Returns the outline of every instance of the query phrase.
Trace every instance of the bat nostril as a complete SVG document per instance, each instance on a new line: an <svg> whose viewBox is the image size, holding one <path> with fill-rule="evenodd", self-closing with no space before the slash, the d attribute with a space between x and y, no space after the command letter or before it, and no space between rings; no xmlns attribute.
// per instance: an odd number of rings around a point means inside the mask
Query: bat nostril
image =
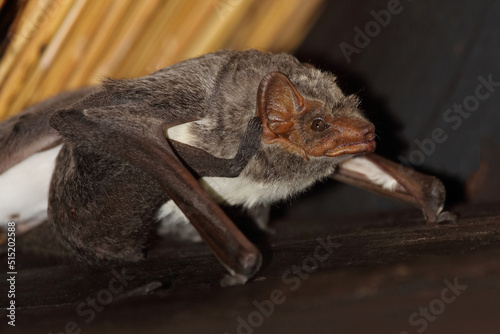
<svg viewBox="0 0 500 334"><path fill-rule="evenodd" d="M364 128L362 132L366 140L373 140L375 137L374 131L374 127L372 126L368 126Z"/></svg>

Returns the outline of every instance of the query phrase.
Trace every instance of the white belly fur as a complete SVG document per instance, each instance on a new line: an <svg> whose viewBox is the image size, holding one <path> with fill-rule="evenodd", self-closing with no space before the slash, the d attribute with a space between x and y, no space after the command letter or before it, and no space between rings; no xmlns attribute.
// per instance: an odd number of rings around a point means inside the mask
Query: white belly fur
<svg viewBox="0 0 500 334"><path fill-rule="evenodd" d="M249 208L261 203L270 203L282 199L288 190L288 188L285 189L278 184L264 184L252 181L241 176L234 178L212 177L204 177L199 182L217 203L226 203L232 205L242 205ZM161 222L157 232L161 235L172 235L179 239L195 241L201 241L201 238L187 218L173 201L169 200L157 211L156 218Z"/></svg>
<svg viewBox="0 0 500 334"><path fill-rule="evenodd" d="M203 177L199 182L204 188L216 201L220 203L224 202L230 205L242 205L247 208L260 204L268 204L285 198L289 196L290 187L286 187L281 182L270 182L265 184L260 182L256 182L243 176L239 176L235 178L213 177Z"/></svg>
<svg viewBox="0 0 500 334"><path fill-rule="evenodd" d="M55 160L60 150L61 145L48 150L38 153L26 159L0 175L0 226L4 226L10 221L16 221L17 232L22 232L30 228L43 221L47 218L48 196L50 182L55 165Z"/></svg>

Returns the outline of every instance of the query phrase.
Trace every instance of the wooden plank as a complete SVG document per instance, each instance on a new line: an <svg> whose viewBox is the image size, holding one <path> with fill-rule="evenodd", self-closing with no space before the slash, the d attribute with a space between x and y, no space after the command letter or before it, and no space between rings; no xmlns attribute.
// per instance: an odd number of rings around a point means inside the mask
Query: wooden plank
<svg viewBox="0 0 500 334"><path fill-rule="evenodd" d="M374 269L343 271L332 273L320 271L300 281L300 286L293 290L295 286L278 279L271 279L245 286L222 289L199 289L170 294L158 292L152 295L132 297L128 299L119 299L108 305L97 304L101 312L91 312L92 308L86 300L77 312L78 305L64 306L56 310L39 309L23 310L20 314L20 328L27 333L51 332L62 331L70 320L75 323L75 327L94 333L136 333L153 332L186 333L309 333L414 333L425 328L427 333L494 333L500 326L498 315L500 300L498 261L498 252L489 255L489 262L480 257L452 263L438 263L411 267L403 266L392 266L378 270ZM458 296L445 288L456 283L461 289ZM443 290L445 298L456 298L449 304L443 303L444 307L437 306L442 299ZM424 316L418 315L424 307L433 321L425 321ZM272 295L280 297L273 310L269 303ZM98 293L88 293L87 298L97 298ZM411 323L410 318L414 313L418 314ZM430 310L435 310L434 316Z"/></svg>
<svg viewBox="0 0 500 334"><path fill-rule="evenodd" d="M123 266L93 267L58 264L54 258L45 258L18 251L19 264L16 297L20 327L27 333L38 331L61 331L69 320L74 321L83 329L97 333L106 332L132 333L147 323L150 329L180 333L236 332L240 316L246 319L255 309L253 302L268 299L274 289L282 290L288 299L262 325L258 332L270 333L280 330L292 333L305 333L309 325L314 332L335 328L345 333L365 332L372 328L374 333L401 331L415 332L416 327L408 322L409 315L438 298L445 286L444 280L463 282L468 287L463 297L458 298L435 323L429 323L429 332L466 332L478 323L466 321L476 316L486 320L478 327L483 330L498 322L495 309L500 301L500 211L496 205L463 207L459 211L462 217L458 224L423 226L419 213L414 210L400 213L339 218L334 223L324 219L313 219L309 222L288 220L275 222L278 235L248 234L264 253L264 264L254 281L240 287L220 288L217 281L224 275L224 270L203 244L187 244L162 240L145 262ZM112 268L131 277L121 292L113 295L113 303L104 308L89 325L85 321L89 315L79 315L75 308L100 294L102 299L113 275ZM291 273L295 268L301 268L302 275ZM481 301L488 306L475 310ZM469 318L463 317L466 312L472 313ZM330 243L330 249L320 245Z"/></svg>

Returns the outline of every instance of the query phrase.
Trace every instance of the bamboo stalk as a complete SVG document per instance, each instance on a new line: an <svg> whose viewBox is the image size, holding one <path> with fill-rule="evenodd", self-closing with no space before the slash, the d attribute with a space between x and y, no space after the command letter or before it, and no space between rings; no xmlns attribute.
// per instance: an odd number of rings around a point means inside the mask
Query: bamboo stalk
<svg viewBox="0 0 500 334"><path fill-rule="evenodd" d="M12 110L21 110L27 105L37 102L51 95L48 93L43 93L40 87L43 86L50 86L50 82L46 75L48 71L52 66L55 60L54 59L61 46L63 39L66 37L73 22L78 16L77 15L81 9L83 1L77 1L69 10L68 14L63 17L64 19L51 40L49 44L45 49L32 73L23 84L22 91L11 106Z"/></svg>
<svg viewBox="0 0 500 334"><path fill-rule="evenodd" d="M89 0L84 3L81 13L75 21L63 42L59 51L54 58L52 64L45 75L45 79L52 84L39 87L39 96L49 96L68 87L68 83L73 73L79 64L80 59L86 56L87 49L89 49L103 19L108 1L91 1Z"/></svg>
<svg viewBox="0 0 500 334"><path fill-rule="evenodd" d="M96 75L100 78L99 74L95 72L95 68L103 53L108 52L110 42L114 37L114 32L120 21L120 19L128 8L130 3L126 1L114 1L109 2L104 14L102 22L95 34L95 38L92 38L92 42L85 51L85 56L80 59L71 76L66 86L71 89L81 86L84 83L88 83L94 81L93 79Z"/></svg>
<svg viewBox="0 0 500 334"><path fill-rule="evenodd" d="M32 40L37 32L37 27L41 25L40 21L43 20L43 16L46 12L46 8L51 4L46 2L41 3L33 2L29 2L21 14L16 20L16 29L13 33L13 36L6 53L0 65L0 87L4 83L7 76L8 76L14 62L18 61L18 56L28 48L31 40Z"/></svg>
<svg viewBox="0 0 500 334"><path fill-rule="evenodd" d="M91 84L96 84L106 76L121 78L141 76L181 60L223 48L242 49L251 48L279 52L293 50L306 35L311 26L314 17L318 15L323 0L275 0L271 1L249 0L138 0L28 0L24 8L18 15L12 28L15 38L11 40L0 62L0 119L19 111L28 105L43 99L60 91ZM4 0L0 0L0 7L4 4Z"/></svg>
<svg viewBox="0 0 500 334"><path fill-rule="evenodd" d="M180 34L177 34L176 46L176 53L170 52L167 49L160 59L159 63L161 68L181 60L189 58L187 51L189 46L193 44L200 31L202 31L210 18L212 12L217 0L212 0L208 1L201 1L201 4L197 5L189 21L185 20L180 23L182 24L179 28Z"/></svg>
<svg viewBox="0 0 500 334"><path fill-rule="evenodd" d="M219 1L210 19L207 23L202 31L200 31L197 37L186 51L185 55L188 57L193 57L208 52L216 51L218 49L223 48L223 43L231 33L252 3L252 0L219 0Z"/></svg>
<svg viewBox="0 0 500 334"><path fill-rule="evenodd" d="M294 21L294 26L288 26L285 22L276 32L274 40L270 41L274 51L287 50L293 50L298 47L300 43L307 35L316 19L319 15L321 11L323 0L311 0L298 3L290 13L289 18Z"/></svg>
<svg viewBox="0 0 500 334"><path fill-rule="evenodd" d="M133 47L136 40L141 38L146 26L151 22L151 18L154 14L159 1L155 0L149 0L147 1L129 1L129 7L116 31L115 30L114 38L109 44L107 54L104 54L99 64L97 64L96 73L103 74L114 77L120 77L120 65L124 62L127 57L130 57L130 51Z"/></svg>
<svg viewBox="0 0 500 334"><path fill-rule="evenodd" d="M150 58L150 50L158 47L160 36L169 36L169 31L161 31L162 24L165 20L167 22L172 19L176 12L182 5L182 0L174 0L166 2L161 2L154 15L151 19L150 23L144 30L141 38L137 39L132 47L128 56L120 65L118 72L120 77L134 77L140 75L140 74Z"/></svg>
<svg viewBox="0 0 500 334"><path fill-rule="evenodd" d="M48 2L46 7L32 7L36 2L29 2L31 6L25 17L34 17L32 13L37 11L42 12L48 8L44 21L40 21L39 29L33 29L33 33L30 37L29 42L18 44L14 42L8 46L5 56L2 58L1 67L7 68L0 87L0 107L1 117L5 117L19 111L31 102L31 98L24 89L24 84L30 77L38 61L44 45L48 43L71 7L72 1L66 0L57 0Z"/></svg>

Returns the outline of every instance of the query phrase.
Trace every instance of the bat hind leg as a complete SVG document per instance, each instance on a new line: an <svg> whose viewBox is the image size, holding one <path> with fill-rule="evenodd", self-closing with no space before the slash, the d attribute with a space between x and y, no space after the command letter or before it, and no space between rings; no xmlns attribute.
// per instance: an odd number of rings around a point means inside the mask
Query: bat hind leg
<svg viewBox="0 0 500 334"><path fill-rule="evenodd" d="M70 149L64 146L61 152L51 185L49 197L48 223L62 244L71 250L79 259L89 263L124 262L133 262L143 259L154 235L157 224L154 214L167 198L155 180L141 170L113 158L100 156L94 152L90 153L83 149L73 151L73 154L69 154ZM83 166L79 161L87 161L87 165Z"/></svg>

